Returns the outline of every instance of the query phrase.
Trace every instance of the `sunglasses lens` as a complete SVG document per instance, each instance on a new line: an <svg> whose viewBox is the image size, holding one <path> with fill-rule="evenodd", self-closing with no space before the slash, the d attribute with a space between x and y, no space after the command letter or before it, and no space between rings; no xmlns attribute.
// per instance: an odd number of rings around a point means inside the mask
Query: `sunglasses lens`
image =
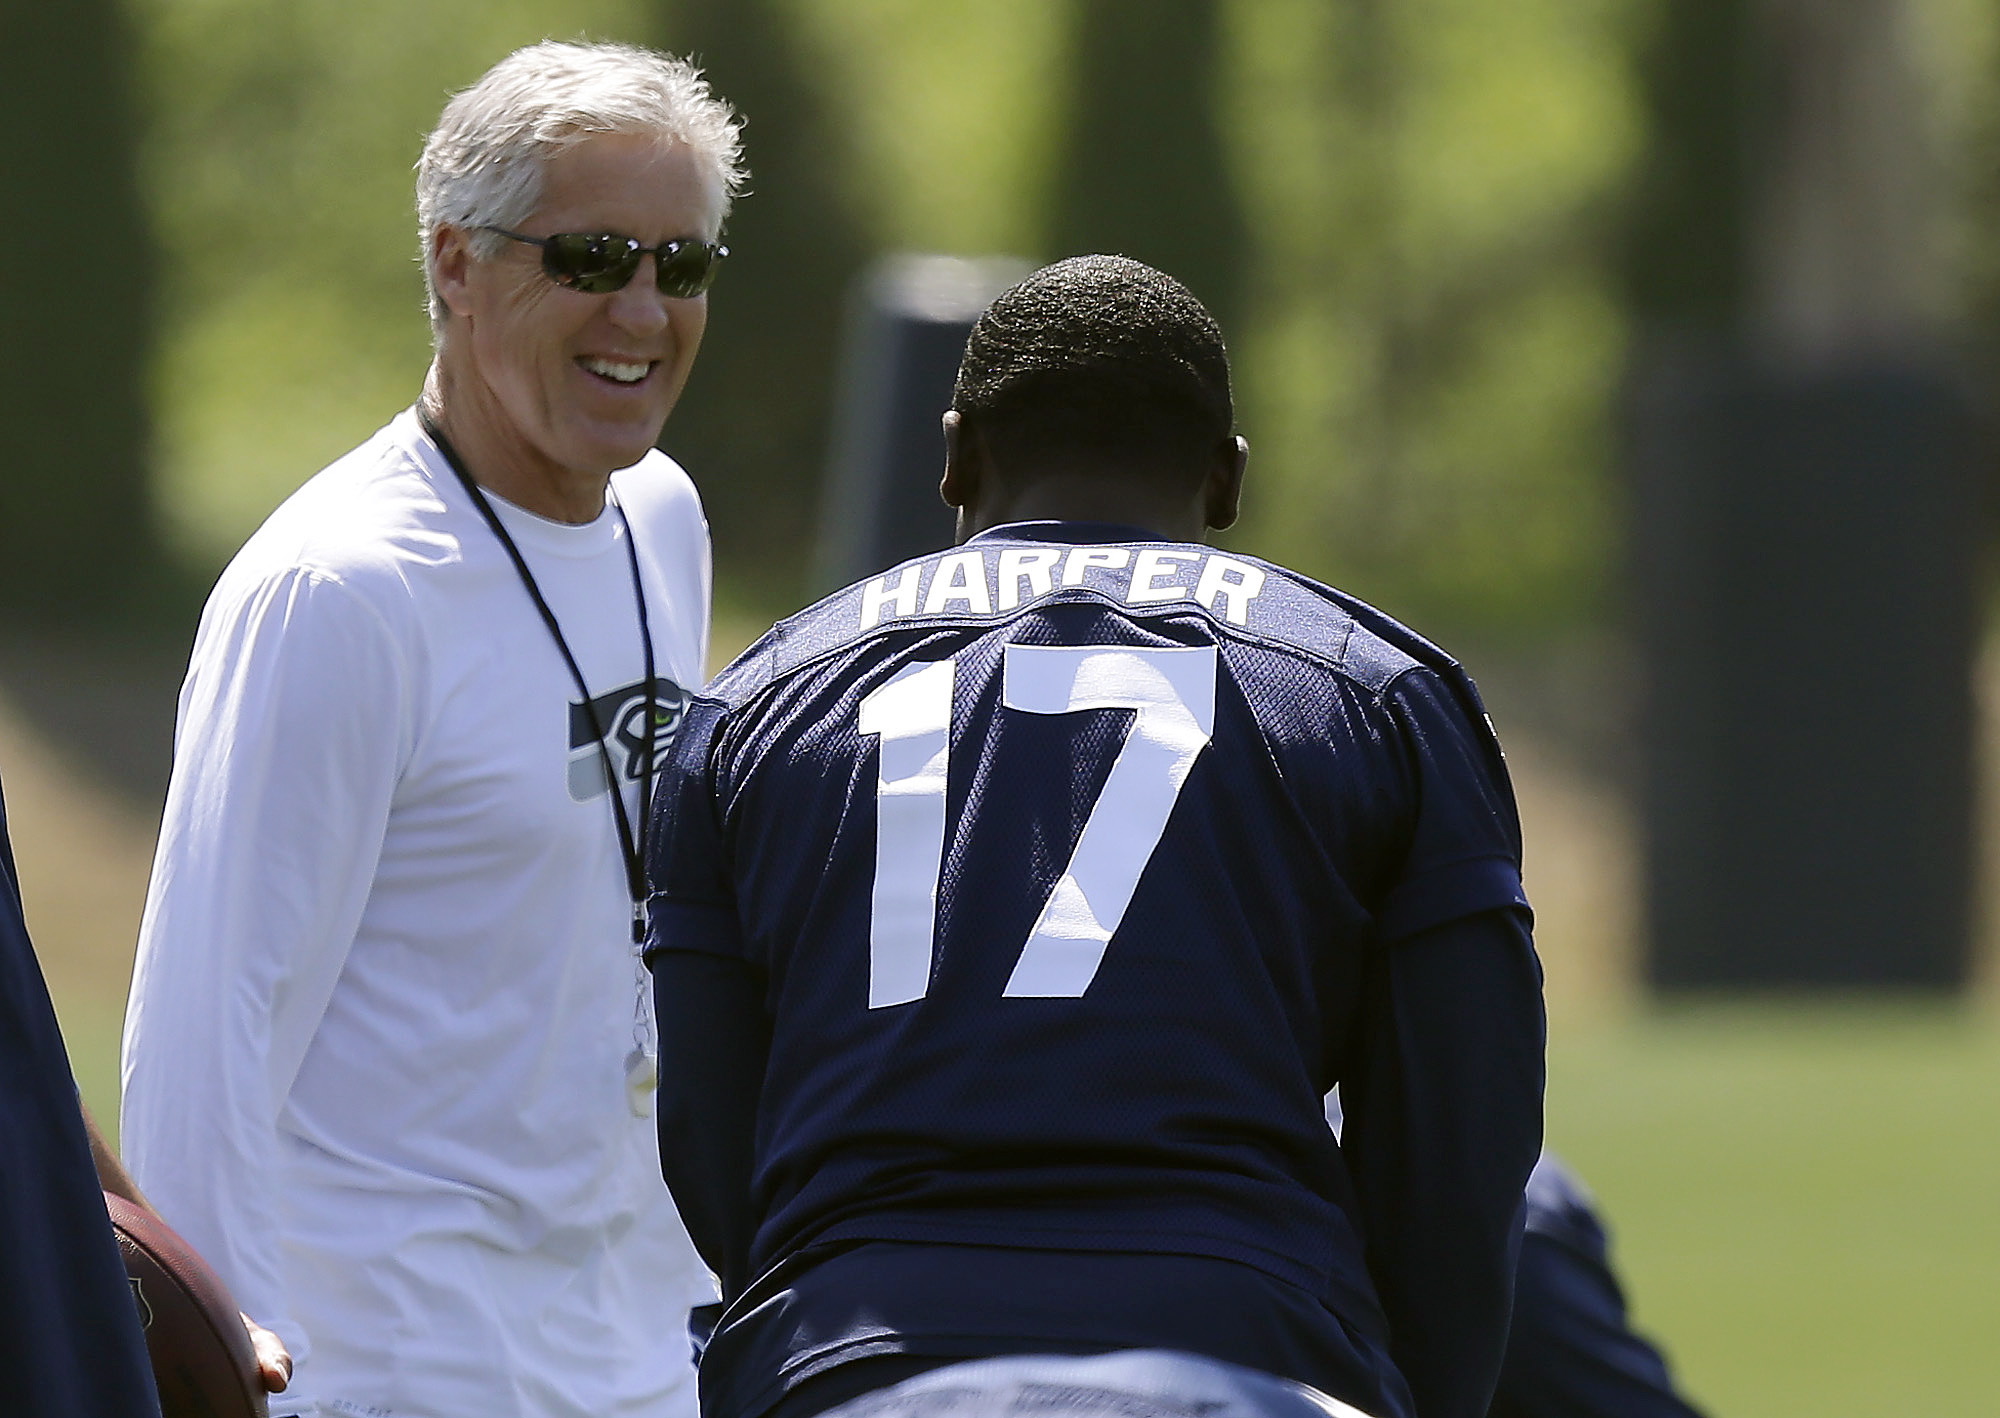
<svg viewBox="0 0 2000 1418"><path fill-rule="evenodd" d="M687 298L702 294L712 282L726 248L704 242L686 242L679 245L669 254L663 251L659 258L658 282L662 294L672 298Z"/></svg>
<svg viewBox="0 0 2000 1418"><path fill-rule="evenodd" d="M544 268L549 277L562 285L587 293L600 294L619 290L629 282L638 268L642 249L638 241L617 235L569 233L550 238L544 246Z"/></svg>
<svg viewBox="0 0 2000 1418"><path fill-rule="evenodd" d="M607 233L564 233L535 241L542 247L544 273L557 284L586 293L601 294L622 290L632 279L649 250L655 253L659 291L670 298L689 298L703 293L710 285L727 247L696 241L667 242L649 249L633 238Z"/></svg>

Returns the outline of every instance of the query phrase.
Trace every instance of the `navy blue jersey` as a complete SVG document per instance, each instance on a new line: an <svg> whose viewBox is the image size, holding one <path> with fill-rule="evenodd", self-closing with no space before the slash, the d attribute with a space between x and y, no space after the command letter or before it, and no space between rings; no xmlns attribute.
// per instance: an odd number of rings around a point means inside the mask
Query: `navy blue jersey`
<svg viewBox="0 0 2000 1418"><path fill-rule="evenodd" d="M0 1289L0 1410L14 1418L140 1418L159 1412L135 1304L121 1264L89 1152L69 1065L42 976L26 933L3 809L0 803Z"/></svg>
<svg viewBox="0 0 2000 1418"><path fill-rule="evenodd" d="M1470 682L1438 649L1365 605L1268 562L1115 528L1035 523L998 529L855 586L782 623L718 678L691 708L657 795L652 951L723 955L755 972L770 1027L754 1144L752 1273L818 1244L877 1241L1182 1254L1239 1262L1309 1291L1355 1325L1382 1330L1355 1186L1320 1112L1321 1094L1364 1064L1424 1086L1377 983L1402 943L1468 915L1523 911L1516 818L1502 760ZM1504 1049L1486 1104L1513 1130L1497 1192L1510 1216L1539 1136L1539 1002L1517 994L1492 1004Z"/></svg>

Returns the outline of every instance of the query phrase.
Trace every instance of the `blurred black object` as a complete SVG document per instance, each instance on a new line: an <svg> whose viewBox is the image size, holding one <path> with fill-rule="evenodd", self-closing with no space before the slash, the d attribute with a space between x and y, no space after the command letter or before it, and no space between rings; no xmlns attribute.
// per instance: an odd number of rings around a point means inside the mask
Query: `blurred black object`
<svg viewBox="0 0 2000 1418"><path fill-rule="evenodd" d="M0 157L0 209L6 210L15 250L0 272L7 327L0 343L0 406L6 413L7 459L0 466L0 614L17 623L64 625L143 620L156 613L164 578L148 486L148 361L152 351L153 251L139 179L140 118L134 76L136 60L126 7L109 0L77 0L65 6L11 6L0 49L0 120L14 137Z"/></svg>
<svg viewBox="0 0 2000 1418"><path fill-rule="evenodd" d="M830 591L908 558L952 544L955 518L937 492L944 451L941 426L970 327L993 297L1027 272L1027 264L1008 258L966 259L942 256L906 255L886 258L858 279L851 293L832 448L816 564L816 591Z"/></svg>
<svg viewBox="0 0 2000 1418"><path fill-rule="evenodd" d="M1222 7L1217 0L1077 0L1068 7L1074 73L1071 107L1057 154L1045 241L1053 258L1098 252L1129 255L1176 277L1204 302L1229 337L1237 337L1254 245L1230 165L1219 54L1224 44Z"/></svg>
<svg viewBox="0 0 2000 1418"><path fill-rule="evenodd" d="M724 226L731 256L709 297L709 322L686 391L663 430L661 447L685 465L699 487L714 537L716 562L730 590L760 613L784 615L802 603L815 524L813 502L834 410L843 294L870 258L869 189L854 151L853 126L829 99L810 45L781 0L679 0L658 6L655 40L670 51L692 55L715 87L745 118L744 145L752 180Z"/></svg>
<svg viewBox="0 0 2000 1418"><path fill-rule="evenodd" d="M1647 659L1643 730L1652 983L1662 986L1959 986L1967 976L1973 799L1971 665L1975 631L1975 559L1983 528L1974 472L1978 429L1969 398L1942 367L1884 360L1786 371L1705 345L1681 348L1643 370L1634 427L1637 620Z"/></svg>
<svg viewBox="0 0 2000 1418"><path fill-rule="evenodd" d="M1976 626L1975 560L1985 511L1975 485L1980 426L1969 386L1954 368L1947 284L1939 279L1941 189L1925 113L1921 29L1911 0L1772 5L1752 0L1683 0L1662 10L1640 69L1652 120L1631 213L1626 278L1637 331L1631 454L1637 627L1647 680L1642 740L1652 983L1668 987L1957 987L1967 977L1972 824L1972 656Z"/></svg>

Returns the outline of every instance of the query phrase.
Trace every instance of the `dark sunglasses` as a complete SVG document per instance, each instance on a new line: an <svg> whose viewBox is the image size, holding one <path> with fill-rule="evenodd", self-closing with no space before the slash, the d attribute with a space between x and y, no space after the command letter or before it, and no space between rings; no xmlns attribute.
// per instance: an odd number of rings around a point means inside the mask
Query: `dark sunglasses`
<svg viewBox="0 0 2000 1418"><path fill-rule="evenodd" d="M676 238L649 247L632 238L612 233L562 233L537 238L490 224L479 228L541 249L543 271L556 284L586 293L601 294L619 291L632 280L646 254L655 256L660 294L674 299L701 295L709 286L729 248L718 243Z"/></svg>

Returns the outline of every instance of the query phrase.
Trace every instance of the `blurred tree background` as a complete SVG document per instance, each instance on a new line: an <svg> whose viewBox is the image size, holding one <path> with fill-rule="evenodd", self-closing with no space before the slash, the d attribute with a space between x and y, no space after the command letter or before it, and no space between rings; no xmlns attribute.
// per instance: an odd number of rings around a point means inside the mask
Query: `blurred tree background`
<svg viewBox="0 0 2000 1418"><path fill-rule="evenodd" d="M323 0L128 0L137 53L142 175L160 272L149 384L159 534L197 574L211 571L280 497L410 399L427 353L408 197L410 163L442 99L511 45L550 34L642 39L698 55L745 114L753 183L730 225L736 255L716 292L708 348L664 441L703 482L728 599L763 615L795 604L816 515L841 314L849 280L876 253L908 249L1048 258L1085 249L1123 249L1176 271L1225 316L1257 475L1239 542L1350 586L1436 634L1534 640L1604 623L1614 537L1610 418L1624 331L1610 239L1623 187L1645 138L1632 72L1636 0L1363 0L1334 6L1319 0L1022 0L1008 5L897 0L509 0L480 7Z"/></svg>
<svg viewBox="0 0 2000 1418"><path fill-rule="evenodd" d="M1573 999L1623 999L1635 910L1629 803L1627 401L1640 354L1680 329L1728 322L1772 272L1754 231L1756 136L1780 105L1770 58L1803 13L1895 12L1906 51L1912 200L1890 210L1928 330L1983 381L2000 318L2000 0L486 0L78 0L0 9L0 107L15 119L0 175L13 234L1 385L15 436L0 475L0 689L55 733L70 719L99 724L76 761L103 777L101 744L138 737L162 763L170 705L72 674L54 696L10 643L78 623L121 647L150 632L169 684L213 573L278 500L413 399L429 352L410 195L412 163L443 101L510 48L548 36L618 38L693 53L745 116L751 190L736 208L704 352L663 441L700 483L715 532L724 644L795 608L808 591L845 311L855 276L890 251L1056 256L1121 249L1178 274L1225 319L1254 463L1244 522L1227 540L1352 589L1460 652L1490 691L1517 766L1557 1021L1550 1133L1599 1185L1624 1233L1642 1319L1659 1327L1717 1413L1993 1412L2000 1360L1973 1322L1996 1234L1986 1190L2000 1169L1995 1031L1926 1014L1604 1018ZM80 808L74 781L38 775L0 699L0 751L30 890L68 865L27 827ZM159 780L123 781L141 830L82 813L77 915L102 915L113 858L140 873ZM78 983L109 998L109 1025L65 1013L108 1059L123 977ZM99 680L135 676L141 660L123 650ZM1858 1162L1849 1137L1865 1127L1878 1155Z"/></svg>
<svg viewBox="0 0 2000 1418"><path fill-rule="evenodd" d="M57 144L10 154L16 211L58 197L51 221L96 229L110 245L89 296L117 306L119 333L73 317L13 346L9 390L27 406L95 409L69 425L122 451L27 451L38 472L7 479L9 522L71 522L56 494L124 518L121 544L160 544L201 583L283 494L410 399L427 353L409 206L409 166L442 98L514 44L551 34L633 38L695 53L745 114L753 185L730 226L736 254L716 296L710 343L666 440L705 484L729 598L761 614L794 604L816 516L842 307L853 275L882 251L1006 252L1040 260L1084 249L1124 249L1175 270L1225 315L1257 474L1240 542L1346 585L1442 637L1529 644L1610 623L1617 570L1616 402L1633 313L1662 297L1702 300L1699 272L1734 230L1713 172L1739 161L1742 110L1756 107L1730 37L1747 6L1638 0L1170 0L958 0L497 0L472 12L434 0L92 0L105 14L40 22L62 45L8 44L17 107L59 90L92 94ZM1992 7L1977 0L1920 0L1923 121L1945 159L1959 258L1940 267L1958 310L1991 308L1995 259L1972 236L1991 205ZM9 276L23 326L59 305L46 269L17 259ZM1641 280L1624 263L1634 214L1648 221Z"/></svg>

